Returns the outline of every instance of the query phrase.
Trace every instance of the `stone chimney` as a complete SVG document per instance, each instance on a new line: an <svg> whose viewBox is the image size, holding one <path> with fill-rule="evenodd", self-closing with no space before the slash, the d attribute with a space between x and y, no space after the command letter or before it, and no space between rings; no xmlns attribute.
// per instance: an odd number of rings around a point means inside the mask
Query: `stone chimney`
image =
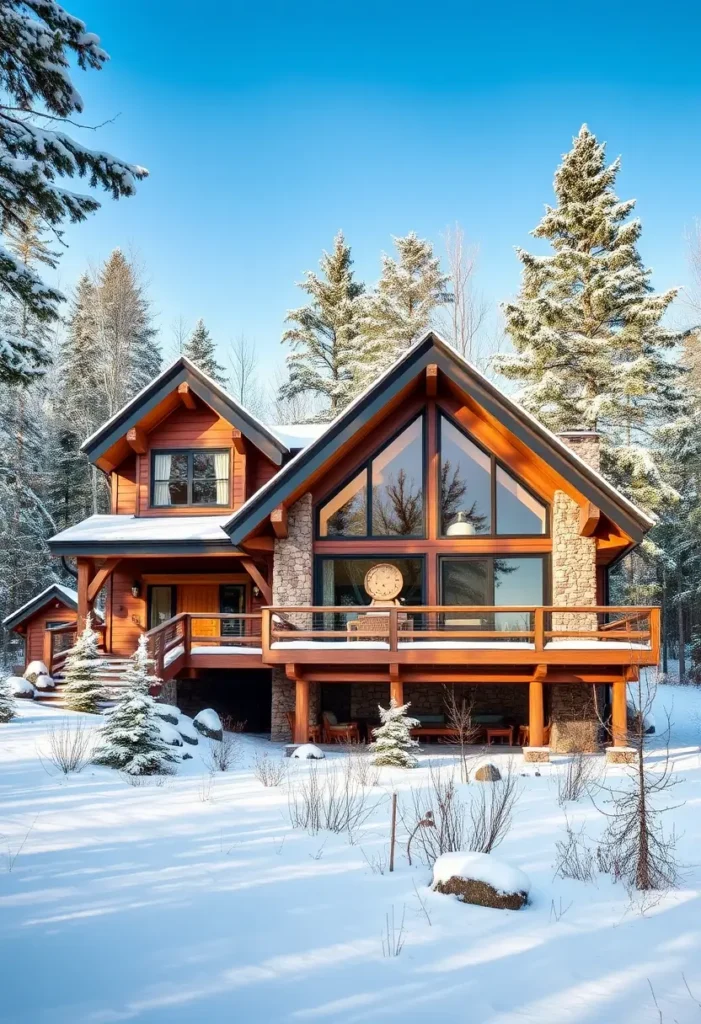
<svg viewBox="0 0 701 1024"><path fill-rule="evenodd" d="M557 433L557 436L583 460L588 465L596 471L600 472L600 458L601 438L600 434L592 430L570 430Z"/></svg>

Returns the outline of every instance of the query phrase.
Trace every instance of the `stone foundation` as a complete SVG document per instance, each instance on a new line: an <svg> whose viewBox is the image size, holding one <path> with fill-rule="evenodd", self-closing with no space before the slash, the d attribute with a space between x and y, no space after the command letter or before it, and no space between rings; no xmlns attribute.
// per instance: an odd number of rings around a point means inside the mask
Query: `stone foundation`
<svg viewBox="0 0 701 1024"><path fill-rule="evenodd" d="M464 700L468 706L472 704L474 714L503 714L506 719L517 725L528 723L528 686L517 684L471 686L457 684L454 689L457 702ZM444 686L440 684L404 684L404 701L410 703L409 714L446 715L446 695ZM378 718L378 705L389 707L390 693L389 684L358 684L351 684L351 718Z"/></svg>
<svg viewBox="0 0 701 1024"><path fill-rule="evenodd" d="M548 747L523 747L523 753L524 761L527 763L542 763L549 762L550 758L550 751Z"/></svg>
<svg viewBox="0 0 701 1024"><path fill-rule="evenodd" d="M292 737L287 716L288 711L294 715L295 709L295 683L287 679L283 667L277 666L272 669L271 741L280 742L289 741ZM319 722L321 713L320 702L320 685L312 682L309 686L309 724L315 724Z"/></svg>
<svg viewBox="0 0 701 1024"><path fill-rule="evenodd" d="M170 680L161 684L161 689L157 699L158 702L177 706L177 682L174 680Z"/></svg>
<svg viewBox="0 0 701 1024"><path fill-rule="evenodd" d="M634 748L626 747L608 747L606 750L606 762L612 764L628 764L635 763L637 756L637 752Z"/></svg>
<svg viewBox="0 0 701 1024"><path fill-rule="evenodd" d="M600 749L601 731L593 686L585 684L552 684L550 688L551 725L550 750L556 753L595 752Z"/></svg>

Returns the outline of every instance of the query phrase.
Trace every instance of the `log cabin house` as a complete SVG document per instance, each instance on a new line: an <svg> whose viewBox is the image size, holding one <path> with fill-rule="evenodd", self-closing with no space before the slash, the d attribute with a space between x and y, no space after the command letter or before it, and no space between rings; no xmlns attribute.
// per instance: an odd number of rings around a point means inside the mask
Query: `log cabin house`
<svg viewBox="0 0 701 1024"><path fill-rule="evenodd" d="M407 700L428 731L439 733L447 685L469 695L474 721L502 727L501 738L519 739L537 759L554 750L589 749L602 739L601 718L610 715L609 739L617 747L626 745L626 686L646 666L658 665L659 609L609 607L608 573L617 560L639 545L653 521L599 474L598 436L590 432L551 433L434 334L429 332L328 426L267 428L183 356L83 443L83 451L110 479L111 509L53 536L51 551L77 562L77 629L97 603L104 609L104 658L127 658L146 631L166 700L197 709L209 705L279 739L304 741L320 720L358 723L359 736L377 717L377 704ZM42 649L51 658L51 629Z"/></svg>

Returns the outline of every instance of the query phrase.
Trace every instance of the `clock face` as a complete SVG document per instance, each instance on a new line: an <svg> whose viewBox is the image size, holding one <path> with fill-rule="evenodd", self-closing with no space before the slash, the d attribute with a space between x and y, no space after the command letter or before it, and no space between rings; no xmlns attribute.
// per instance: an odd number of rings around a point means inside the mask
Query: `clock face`
<svg viewBox="0 0 701 1024"><path fill-rule="evenodd" d="M396 566L386 563L379 563L371 568L366 574L364 584L366 591L373 599L387 601L395 599L400 593L404 582L401 572Z"/></svg>

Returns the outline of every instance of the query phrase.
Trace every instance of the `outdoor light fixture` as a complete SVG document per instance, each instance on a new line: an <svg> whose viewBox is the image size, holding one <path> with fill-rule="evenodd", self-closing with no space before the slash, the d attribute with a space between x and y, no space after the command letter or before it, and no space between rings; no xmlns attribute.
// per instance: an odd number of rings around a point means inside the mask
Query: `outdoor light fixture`
<svg viewBox="0 0 701 1024"><path fill-rule="evenodd" d="M134 598L138 598L140 596L141 588L140 581L136 580L132 583L131 592Z"/></svg>
<svg viewBox="0 0 701 1024"><path fill-rule="evenodd" d="M260 590L258 586L254 584L253 589L253 594L257 599L260 595Z"/></svg>
<svg viewBox="0 0 701 1024"><path fill-rule="evenodd" d="M477 532L474 524L468 520L468 514L463 511L459 511L456 515L453 521L446 530L447 535L452 537L469 536L474 536Z"/></svg>

